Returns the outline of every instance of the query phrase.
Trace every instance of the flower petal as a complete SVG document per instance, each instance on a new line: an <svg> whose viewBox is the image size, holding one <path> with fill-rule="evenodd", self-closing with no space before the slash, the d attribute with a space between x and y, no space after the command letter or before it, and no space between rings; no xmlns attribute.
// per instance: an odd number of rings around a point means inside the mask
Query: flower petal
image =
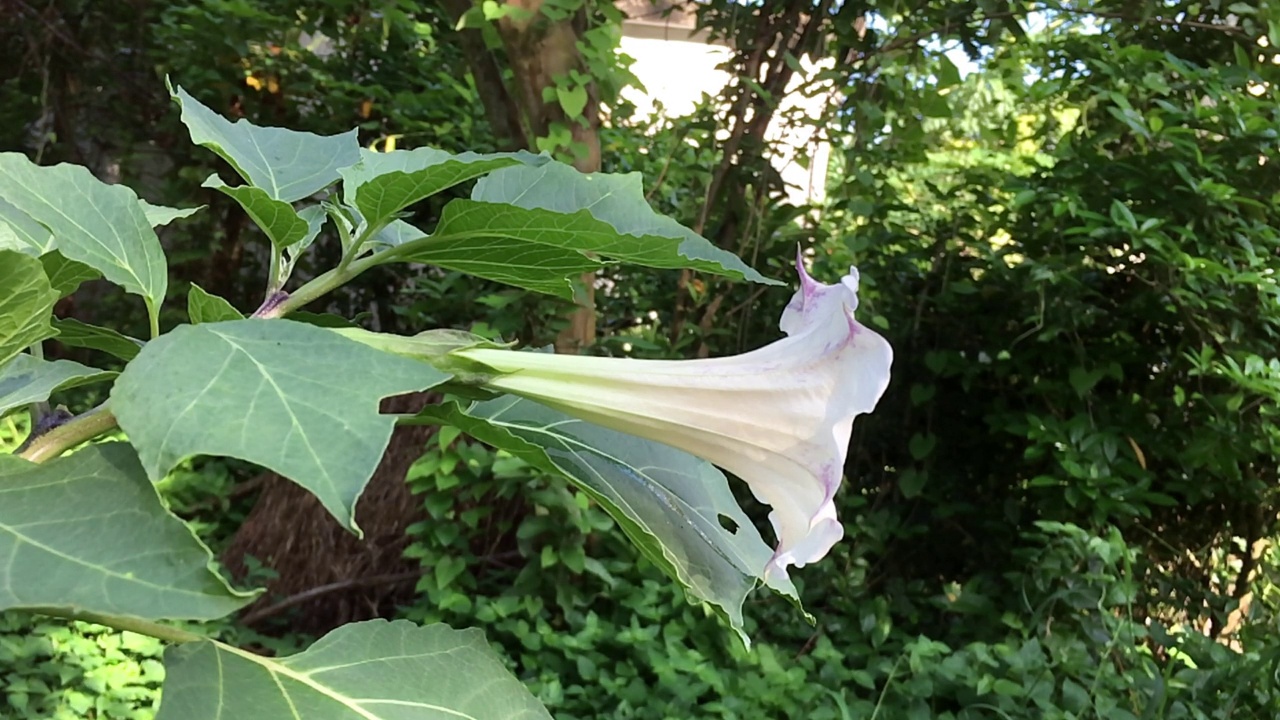
<svg viewBox="0 0 1280 720"><path fill-rule="evenodd" d="M811 280L798 262L801 286L783 313L779 326L788 336L753 352L722 358L692 360L636 360L526 353L484 348L459 351L460 355L506 373L490 380L490 387L529 397L591 422L677 447L717 465L747 482L756 498L772 507L770 520L780 541L765 576L821 559L844 534L832 501L842 477L854 417L871 411L887 387L893 351L882 337L857 322L852 314L857 305L858 274L855 268L836 286Z"/></svg>

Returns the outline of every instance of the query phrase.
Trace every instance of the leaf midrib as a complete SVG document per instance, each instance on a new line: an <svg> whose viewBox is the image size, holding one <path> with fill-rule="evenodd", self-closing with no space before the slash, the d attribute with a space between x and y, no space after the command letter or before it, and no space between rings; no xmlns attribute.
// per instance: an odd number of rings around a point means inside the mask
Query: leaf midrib
<svg viewBox="0 0 1280 720"><path fill-rule="evenodd" d="M296 671L281 663L275 663L269 658L262 657L216 641L211 641L215 646L215 652L224 650L259 665L269 672L292 708L293 704L277 677L283 676L300 684L338 703L354 712L366 720L385 720L380 716L374 714L357 703L356 699L345 696L313 679L310 675L316 671ZM425 708L452 715L465 720L480 720L474 716L446 707L424 702L400 701L414 706ZM384 661L388 658L374 658L365 662L349 664L356 666L363 664ZM294 709L294 717L303 720ZM390 702L386 699L378 699L378 702ZM419 654L405 657L418 657Z"/></svg>

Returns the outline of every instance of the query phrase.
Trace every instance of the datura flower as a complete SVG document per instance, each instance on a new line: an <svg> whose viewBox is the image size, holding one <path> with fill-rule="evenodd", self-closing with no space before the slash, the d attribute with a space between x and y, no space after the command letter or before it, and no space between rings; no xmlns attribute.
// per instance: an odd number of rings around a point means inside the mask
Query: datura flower
<svg viewBox="0 0 1280 720"><path fill-rule="evenodd" d="M502 373L491 378L488 387L529 398L590 422L679 448L723 468L746 482L757 499L773 507L769 517L779 542L764 577L785 576L789 565L801 566L821 559L844 534L832 501L841 480L854 417L872 411L888 384L893 351L884 338L854 320L860 277L855 267L835 286L815 282L797 261L801 285L781 316L780 327L787 337L752 352L723 358L684 360L641 360L559 355L479 348L454 352Z"/></svg>

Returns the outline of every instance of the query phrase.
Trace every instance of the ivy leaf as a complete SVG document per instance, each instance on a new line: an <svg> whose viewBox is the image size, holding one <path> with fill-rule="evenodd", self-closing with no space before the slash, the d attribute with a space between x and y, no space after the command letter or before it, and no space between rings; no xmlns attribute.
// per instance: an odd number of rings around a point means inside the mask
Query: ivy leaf
<svg viewBox="0 0 1280 720"><path fill-rule="evenodd" d="M212 555L183 522L168 513L127 443L102 443L38 466L14 456L0 456L0 559L0 610L57 608L153 619L213 620L242 608L256 594L235 592L211 569Z"/></svg>
<svg viewBox="0 0 1280 720"><path fill-rule="evenodd" d="M607 257L656 268L690 268L717 275L771 285L784 283L764 277L731 253L718 248L709 241L670 218L655 212L644 198L641 174L584 174L563 163L551 162L537 167L519 166L498 170L477 182L470 199L481 203L508 204L531 212L522 215L535 224L530 230L539 234L532 241L588 252L599 252ZM483 227L484 213L460 213L453 219L455 232L465 229L475 230ZM518 213L507 213L503 224L494 219L488 229L494 231L513 231L509 224L522 216Z"/></svg>
<svg viewBox="0 0 1280 720"><path fill-rule="evenodd" d="M145 216L153 228L167 225L174 220L187 218L204 208L204 206L182 209L154 205L139 198L139 203L143 210Z"/></svg>
<svg viewBox="0 0 1280 720"><path fill-rule="evenodd" d="M46 361L24 353L18 355L0 368L0 416L25 405L46 401L53 392L111 379L118 374L92 368L67 360Z"/></svg>
<svg viewBox="0 0 1280 720"><path fill-rule="evenodd" d="M134 192L123 185L108 185L97 180L83 167L64 164L50 167L38 166L19 153L0 153L0 198L51 232L57 249L67 258L87 265L102 273L108 280L145 299L151 312L155 313L167 290L167 267L160 243ZM4 217L12 226L13 218Z"/></svg>
<svg viewBox="0 0 1280 720"><path fill-rule="evenodd" d="M324 136L281 128L256 126L242 119L232 123L198 102L179 86L171 95L181 106L181 120L187 127L193 142L211 150L227 161L245 181L265 191L271 199L290 203L309 196L337 181L339 169L355 164L361 159L356 130L333 136Z"/></svg>
<svg viewBox="0 0 1280 720"><path fill-rule="evenodd" d="M671 447L581 421L531 401L508 396L477 403L465 409L452 402L427 408L417 418L455 425L478 440L509 452L542 469L561 474L601 503L646 557L683 586L692 600L708 603L749 643L743 629L742 605L749 592L757 586L773 552L738 505L724 475L711 464ZM789 580L778 580L774 589L794 599L798 596ZM726 517L733 530L721 523Z"/></svg>
<svg viewBox="0 0 1280 720"><path fill-rule="evenodd" d="M558 101L567 118L576 118L581 116L588 102L588 95L587 88L583 85L577 85L572 88L558 87L555 90Z"/></svg>
<svg viewBox="0 0 1280 720"><path fill-rule="evenodd" d="M273 199L265 190L251 185L233 187L227 185L215 174L208 177L201 186L216 189L235 200L268 237L276 248L283 249L301 241L307 236L309 226L306 220L302 219L288 202Z"/></svg>
<svg viewBox="0 0 1280 720"><path fill-rule="evenodd" d="M310 490L341 523L359 534L353 518L355 503L381 458L393 430L394 417L379 414L379 399L426 389L448 380L449 376L423 363L384 353L316 326L282 320L247 319L180 327L148 343L119 377L111 392L111 409L134 445L149 476L156 482L182 459L197 455L231 456L264 466Z"/></svg>
<svg viewBox="0 0 1280 720"><path fill-rule="evenodd" d="M441 624L420 627L408 621L373 620L345 625L327 634L304 652L283 658L267 658L221 643L209 641L172 646L165 653L166 681L157 720L216 720L220 718L306 718L310 720L409 720L413 718L468 718L476 720L550 720L551 716L491 649L479 629L457 630Z"/></svg>
<svg viewBox="0 0 1280 720"><path fill-rule="evenodd" d="M226 300L205 291L193 282L188 293L188 314L192 324L227 321L243 319L243 315L238 311Z"/></svg>
<svg viewBox="0 0 1280 720"><path fill-rule="evenodd" d="M50 322L54 305L58 299L58 294L51 286L39 260L13 250L0 250L0 367L24 349L56 334Z"/></svg>
<svg viewBox="0 0 1280 720"><path fill-rule="evenodd" d="M52 251L40 257L41 263L53 289L58 293L59 298L66 297L74 293L82 283L102 277L100 273L87 265L68 259L58 251Z"/></svg>
<svg viewBox="0 0 1280 720"><path fill-rule="evenodd" d="M69 347L78 347L97 350L127 361L135 358L145 343L108 328L92 325L70 318L56 318L51 322L57 333L56 341Z"/></svg>
<svg viewBox="0 0 1280 720"><path fill-rule="evenodd" d="M344 198L347 203L355 206L370 225L381 225L402 209L451 187L501 168L522 164L537 166L547 162L548 158L526 152L482 154L468 152L456 155L434 148L425 147L407 151L401 150L383 153L362 149L359 163L341 170Z"/></svg>

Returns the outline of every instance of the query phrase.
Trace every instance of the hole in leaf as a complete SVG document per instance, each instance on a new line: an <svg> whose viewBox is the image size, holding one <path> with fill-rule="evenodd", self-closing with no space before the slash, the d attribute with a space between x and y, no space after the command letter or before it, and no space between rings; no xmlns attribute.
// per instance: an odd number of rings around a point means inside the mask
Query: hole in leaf
<svg viewBox="0 0 1280 720"><path fill-rule="evenodd" d="M738 530L738 523L727 515L720 513L722 514L718 514L718 520L721 526L727 531L732 534L736 534Z"/></svg>

